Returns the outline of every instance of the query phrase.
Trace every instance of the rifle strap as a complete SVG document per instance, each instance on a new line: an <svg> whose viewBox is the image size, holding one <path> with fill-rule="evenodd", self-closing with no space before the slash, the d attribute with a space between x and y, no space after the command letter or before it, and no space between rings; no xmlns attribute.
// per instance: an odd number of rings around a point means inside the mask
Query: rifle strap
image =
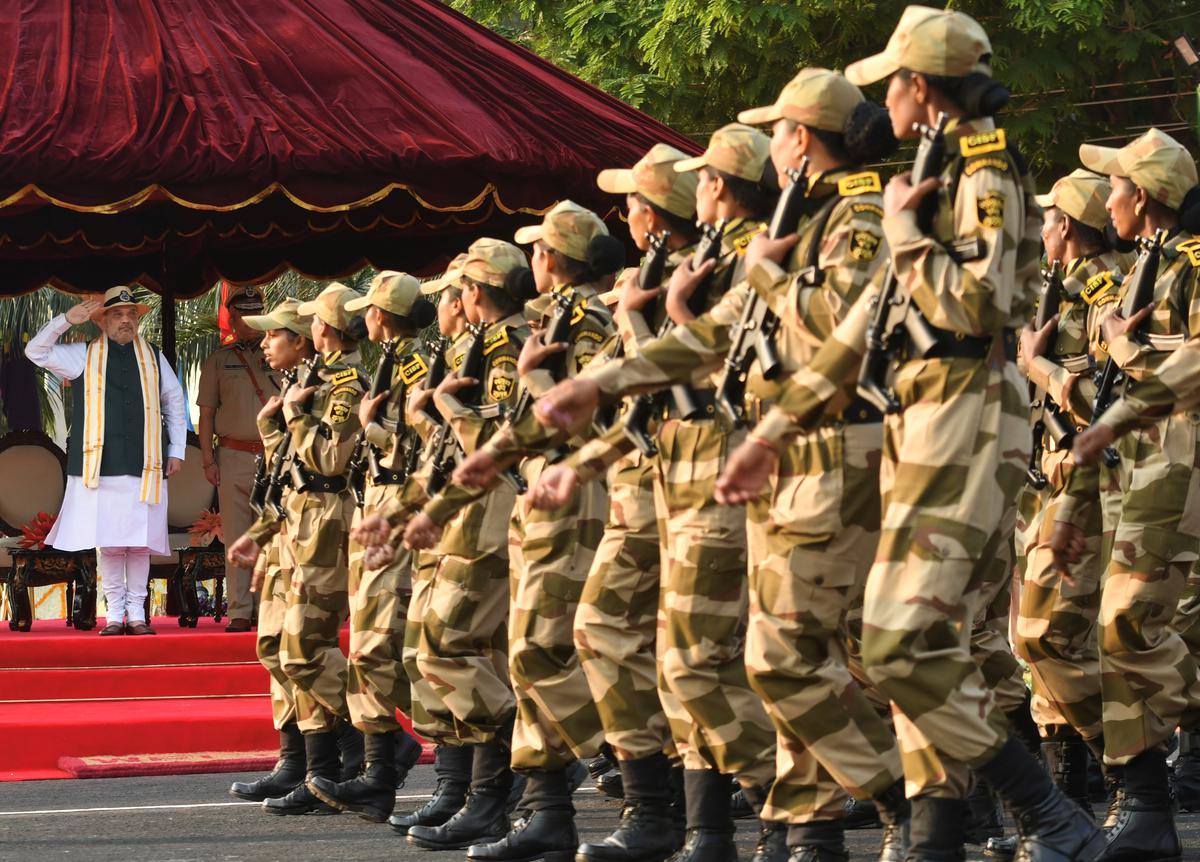
<svg viewBox="0 0 1200 862"><path fill-rule="evenodd" d="M233 346L233 351L242 365L251 382L261 406L265 406L267 399L257 378L251 369L249 364L241 350L238 346Z"/></svg>

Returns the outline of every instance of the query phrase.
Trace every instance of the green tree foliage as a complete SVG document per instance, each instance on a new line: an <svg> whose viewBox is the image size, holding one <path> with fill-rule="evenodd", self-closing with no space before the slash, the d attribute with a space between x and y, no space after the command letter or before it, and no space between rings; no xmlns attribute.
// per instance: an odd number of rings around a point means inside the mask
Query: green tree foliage
<svg viewBox="0 0 1200 862"><path fill-rule="evenodd" d="M770 103L796 70L805 66L843 67L849 62L881 50L906 3L893 0L725 0L449 0L454 8L700 141L744 107ZM1084 140L1118 144L1157 124L1195 149L1196 88L1169 44L1183 32L1200 37L1200 4L1195 0L966 0L949 4L977 18L989 33L994 50L993 72L1015 95L1001 122L1015 135L1039 176L1052 177L1076 166L1076 146ZM883 101L883 84L868 89L868 96Z"/></svg>

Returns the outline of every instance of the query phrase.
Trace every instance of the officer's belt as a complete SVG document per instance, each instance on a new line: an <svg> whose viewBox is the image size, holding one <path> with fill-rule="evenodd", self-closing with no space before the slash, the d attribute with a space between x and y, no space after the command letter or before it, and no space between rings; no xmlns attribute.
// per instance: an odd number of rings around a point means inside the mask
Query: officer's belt
<svg viewBox="0 0 1200 862"><path fill-rule="evenodd" d="M995 338L991 336L982 337L953 332L930 325L930 330L934 338L933 346L920 358L962 358L984 360L990 356ZM1015 329L1005 328L999 337L1003 339L1004 356L1009 361L1015 362L1017 351L1017 337Z"/></svg>
<svg viewBox="0 0 1200 862"><path fill-rule="evenodd" d="M237 439L229 436L219 435L217 439L220 447L255 454L264 452L264 446L261 440L254 440L250 441Z"/></svg>
<svg viewBox="0 0 1200 862"><path fill-rule="evenodd" d="M680 411L679 406L669 391L662 394L665 400L662 416L663 420L672 419L685 419L691 421L704 421L714 419L717 414L715 389L699 389L688 386L687 388L697 409L695 413L689 416L684 416Z"/></svg>
<svg viewBox="0 0 1200 862"><path fill-rule="evenodd" d="M308 471L294 461L291 468L292 485L295 491L301 493L309 493L320 492L337 494L343 492L347 487L347 482L345 476L338 476L330 477Z"/></svg>

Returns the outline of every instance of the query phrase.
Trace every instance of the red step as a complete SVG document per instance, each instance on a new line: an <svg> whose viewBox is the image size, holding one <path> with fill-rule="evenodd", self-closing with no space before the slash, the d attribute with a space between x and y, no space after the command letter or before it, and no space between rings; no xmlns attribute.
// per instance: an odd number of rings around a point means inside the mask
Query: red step
<svg viewBox="0 0 1200 862"><path fill-rule="evenodd" d="M269 676L260 663L254 662L239 664L98 668L18 670L0 669L0 702L39 700L96 699L175 696L186 697L218 696L240 694L266 694L269 686Z"/></svg>

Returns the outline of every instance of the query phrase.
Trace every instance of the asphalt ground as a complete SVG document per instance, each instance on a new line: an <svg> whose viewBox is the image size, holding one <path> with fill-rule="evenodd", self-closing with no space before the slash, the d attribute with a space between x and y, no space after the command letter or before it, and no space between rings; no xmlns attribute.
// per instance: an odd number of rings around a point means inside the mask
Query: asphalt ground
<svg viewBox="0 0 1200 862"><path fill-rule="evenodd" d="M258 804L238 801L227 795L228 784L254 775L221 774L139 778L0 783L0 860L18 862L71 859L93 862L194 862L293 862L347 860L402 862L452 862L466 858L463 851L433 853L413 848L385 825L370 824L352 815L279 817L263 814ZM587 788L576 794L577 822L581 840L597 840L612 831L620 806ZM422 804L435 783L431 765L417 767L399 794L397 810L409 810ZM880 833L874 829L847 833L852 860L873 860ZM1200 861L1200 815L1185 814L1178 821L1186 848L1184 859ZM758 834L752 821L738 822L739 856L748 861ZM982 861L982 854L974 851L967 858Z"/></svg>

